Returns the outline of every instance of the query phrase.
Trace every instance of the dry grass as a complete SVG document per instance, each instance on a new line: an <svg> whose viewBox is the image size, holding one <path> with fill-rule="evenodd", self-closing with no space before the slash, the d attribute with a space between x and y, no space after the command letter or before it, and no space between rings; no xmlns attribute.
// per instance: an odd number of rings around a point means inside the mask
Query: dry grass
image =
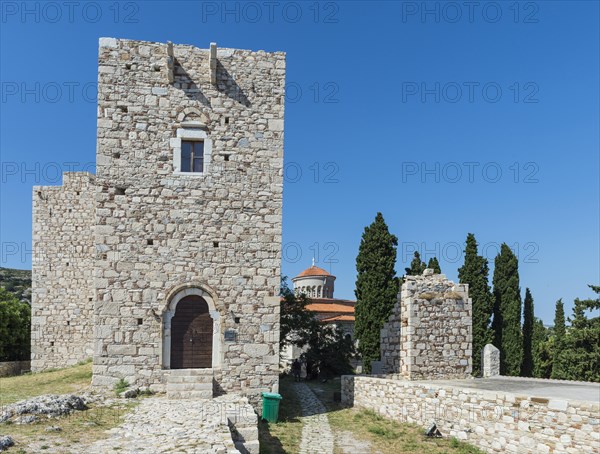
<svg viewBox="0 0 600 454"><path fill-rule="evenodd" d="M286 453L295 454L299 452L303 423L298 419L301 414L301 406L296 394L292 388L293 378L287 376L280 379L279 386L282 399L280 402L279 419L277 423L272 424L265 421L259 421L260 454L277 454Z"/></svg>
<svg viewBox="0 0 600 454"><path fill-rule="evenodd" d="M443 297L445 298L443 299L462 300L462 295L458 293L453 291L449 291L449 292L444 293Z"/></svg>
<svg viewBox="0 0 600 454"><path fill-rule="evenodd" d="M73 367L12 377L0 378L0 406L6 405L21 400L45 394L59 394L74 393L82 390L89 386L91 382L92 372L92 365L90 360Z"/></svg>
<svg viewBox="0 0 600 454"><path fill-rule="evenodd" d="M43 452L78 453L85 452L86 446L95 441L107 437L105 431L117 426L122 422L125 415L138 405L138 400L118 401L107 407L92 407L85 411L77 412L60 418L42 419L34 424L20 425L8 422L0 425L0 434L9 435L15 440L15 447L10 449L16 453ZM73 367L0 379L0 407L17 401L45 394L59 394L76 393L89 387L92 375L92 366L90 360ZM46 431L50 426L60 427L61 431Z"/></svg>
<svg viewBox="0 0 600 454"><path fill-rule="evenodd" d="M44 420L30 425L0 424L0 432L5 435L10 435L15 442L15 453L43 452L78 453L85 452L86 446L95 441L107 437L106 431L119 425L123 420L125 415L138 405L138 401L128 401L121 403L117 403L109 407L93 407L85 411L73 413L67 416ZM46 429L51 426L60 427L60 431L47 432Z"/></svg>
<svg viewBox="0 0 600 454"><path fill-rule="evenodd" d="M369 452L380 452L384 454L406 454L413 453L436 454L483 454L480 450L472 446L454 439L442 438L429 438L424 435L424 429L416 425L397 422L383 417L372 410L348 408L343 408L340 403L334 402L333 393L340 390L340 382L339 378L324 383L314 382L307 382L311 388L328 409L327 415L333 431L339 433L351 433L356 440L369 443L371 447ZM355 454L369 454L358 452Z"/></svg>
<svg viewBox="0 0 600 454"><path fill-rule="evenodd" d="M345 431L350 431L356 439L367 441L371 444L372 451L378 451L384 454L407 454L411 453L436 454L479 454L483 452L472 446L454 439L432 438L425 437L423 428L415 425L396 422L383 417L371 410L341 409L328 414L330 424L334 430Z"/></svg>
<svg viewBox="0 0 600 454"><path fill-rule="evenodd" d="M423 299L429 301L430 301L437 298L439 299L441 296L441 294L440 293L432 292L425 292L420 294L419 294L417 298L419 299Z"/></svg>

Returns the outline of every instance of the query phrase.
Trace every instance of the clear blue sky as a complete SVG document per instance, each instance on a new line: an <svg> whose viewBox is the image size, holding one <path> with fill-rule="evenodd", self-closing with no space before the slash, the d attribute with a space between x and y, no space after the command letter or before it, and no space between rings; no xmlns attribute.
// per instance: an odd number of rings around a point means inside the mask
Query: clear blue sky
<svg viewBox="0 0 600 454"><path fill-rule="evenodd" d="M36 184L58 184L57 170L90 170L95 158L97 51L99 36L191 44L205 48L214 40L221 47L287 51L287 94L285 132L284 247L283 274L293 276L310 265L311 258L337 276L336 297L354 298L355 260L363 228L381 211L400 244L396 271L401 274L416 246L425 258L437 255L443 271L454 280L463 258L459 257L467 232L474 232L493 268L493 259L502 241L514 247L519 256L522 293L529 286L534 296L537 315L551 324L556 299L563 297L569 314L573 298L592 295L586 284L599 283L599 2L482 2L471 10L461 2L429 2L424 12L421 2L325 2L231 3L213 2L83 2L70 6L55 2L2 2L0 76L2 83L0 146L2 154L1 233L2 251L1 266L29 269L31 262L31 187Z"/></svg>

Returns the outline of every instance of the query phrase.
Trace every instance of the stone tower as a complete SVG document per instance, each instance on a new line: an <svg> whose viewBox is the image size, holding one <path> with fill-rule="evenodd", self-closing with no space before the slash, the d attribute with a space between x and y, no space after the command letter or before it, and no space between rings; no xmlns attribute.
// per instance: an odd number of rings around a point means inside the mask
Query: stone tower
<svg viewBox="0 0 600 454"><path fill-rule="evenodd" d="M455 284L442 274L433 274L433 270L427 268L421 276L405 276L398 300L389 319L381 331L381 358L384 374L398 374L407 380L465 378L472 376L472 302L468 295L468 284Z"/></svg>
<svg viewBox="0 0 600 454"><path fill-rule="evenodd" d="M119 378L158 390L166 389L172 369L201 369L214 380L215 392L239 391L257 402L261 391L278 390L279 299L282 213L285 53L228 49L199 49L194 46L100 38L99 65L96 177L89 176L92 196L82 209L82 222L93 230L93 251L89 257L94 279L90 294L74 303L82 310L93 311L93 327L88 325L86 350L93 339L93 385L112 386ZM36 280L38 294L75 286L77 282L64 274L61 282L50 276ZM37 370L51 366L45 362L47 345L36 345ZM75 347L74 360L88 356L88 351ZM35 226L45 223L34 204ZM54 229L47 235L65 237L62 230ZM43 249L45 242L34 239L34 249ZM52 296L33 304L37 311ZM69 334L55 334L69 342Z"/></svg>

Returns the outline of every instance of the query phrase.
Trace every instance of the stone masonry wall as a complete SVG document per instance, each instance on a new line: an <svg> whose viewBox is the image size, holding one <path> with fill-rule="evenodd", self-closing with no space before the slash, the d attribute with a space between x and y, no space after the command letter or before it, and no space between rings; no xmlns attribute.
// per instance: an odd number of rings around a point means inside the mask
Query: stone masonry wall
<svg viewBox="0 0 600 454"><path fill-rule="evenodd" d="M35 371L72 365L93 355L93 302L94 294L93 275L95 208L95 176L84 172L68 172L63 175L63 185L50 187L35 186L33 190L32 267L32 305L31 370Z"/></svg>
<svg viewBox="0 0 600 454"><path fill-rule="evenodd" d="M174 45L171 52L168 44L101 38L99 53L97 172L96 261L95 287L97 292L94 367L94 385L109 386L122 377L132 383L163 389L168 372L162 364L163 323L161 318L169 303L167 297L172 290L195 282L213 296L221 321L222 360L214 375L221 389L241 391L257 403L260 391L278 390L279 299L282 217L285 54L220 48L212 60L209 50L186 45ZM176 172L177 150L186 127L189 135L204 134L213 144L202 175ZM226 330L236 330L237 338L224 343L223 335Z"/></svg>
<svg viewBox="0 0 600 454"><path fill-rule="evenodd" d="M414 423L427 427L434 421L444 436L452 436L477 446L488 452L531 453L597 453L600 449L600 404L570 400L555 400L530 396L519 396L505 392L486 391L445 385L362 376L342 376L342 401L345 405L371 409L386 417L402 422Z"/></svg>
<svg viewBox="0 0 600 454"><path fill-rule="evenodd" d="M384 373L395 373L409 379L422 379L465 378L470 376L472 371L472 324L471 319L472 303L468 296L468 286L464 284L455 284L447 279L443 274L432 274L432 270L425 270L424 276L406 276L400 292L398 303L394 307L393 312L381 331L381 356Z"/></svg>

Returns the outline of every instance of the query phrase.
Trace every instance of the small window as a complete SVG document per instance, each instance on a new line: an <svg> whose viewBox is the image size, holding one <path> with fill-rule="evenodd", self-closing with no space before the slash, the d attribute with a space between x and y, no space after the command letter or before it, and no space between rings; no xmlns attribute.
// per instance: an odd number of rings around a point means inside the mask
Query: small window
<svg viewBox="0 0 600 454"><path fill-rule="evenodd" d="M200 173L204 171L204 141L181 141L181 172L195 172Z"/></svg>

